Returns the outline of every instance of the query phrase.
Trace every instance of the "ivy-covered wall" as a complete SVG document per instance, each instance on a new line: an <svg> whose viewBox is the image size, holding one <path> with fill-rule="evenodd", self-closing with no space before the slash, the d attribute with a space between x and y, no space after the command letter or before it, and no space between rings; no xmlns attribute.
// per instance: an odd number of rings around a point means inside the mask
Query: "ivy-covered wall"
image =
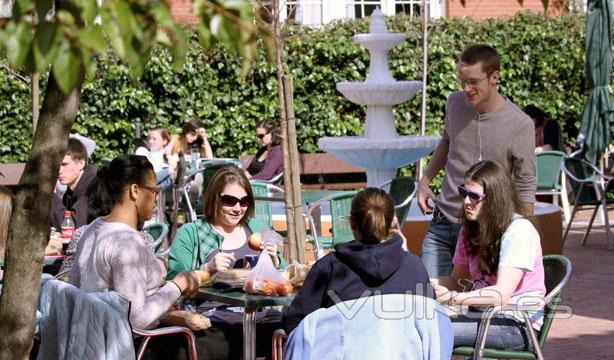
<svg viewBox="0 0 614 360"><path fill-rule="evenodd" d="M253 65L253 69L246 79L238 80L241 63L223 47L204 54L194 36L185 65L180 73L172 72L168 54L159 51L138 83L132 82L126 69L111 56L101 60L96 72L83 89L82 103L73 131L95 139L98 145L94 158L109 157L131 150L134 136L133 122L138 118L143 122L145 130L156 125L165 125L177 133L183 122L192 117L199 117L206 125L215 154L220 157L236 157L240 154L255 152L254 123L263 118L276 116L277 92L274 64L262 51ZM445 98L460 87L456 79L456 58L465 46L474 43L490 43L502 54L501 92L521 107L532 103L545 109L565 126L565 136L568 143L573 142L587 91L584 80L585 17L581 14L550 18L534 14L522 14L512 19L478 22L467 19L440 19L430 24L426 134L439 134L443 125ZM368 32L368 23L364 20L334 23L319 30L295 27L288 28L286 54L287 73L294 76L296 111L300 152L316 152L318 137L360 134L365 116L364 109L347 101L335 88L336 81L364 81L369 65L368 52L351 40L354 34ZM0 163L26 161L31 139L29 86L2 67L0 76ZM406 17L388 18L389 31L406 33L408 39L390 52L390 69L396 79L403 80L420 80L422 76L421 25ZM395 120L400 134L418 134L421 93L413 99L395 108Z"/></svg>

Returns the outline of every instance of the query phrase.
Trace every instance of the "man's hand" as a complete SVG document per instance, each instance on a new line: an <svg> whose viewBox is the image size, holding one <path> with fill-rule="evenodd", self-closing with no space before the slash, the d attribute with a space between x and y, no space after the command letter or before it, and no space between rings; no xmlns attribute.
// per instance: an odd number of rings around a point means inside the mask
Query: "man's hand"
<svg viewBox="0 0 614 360"><path fill-rule="evenodd" d="M420 209L424 215L429 215L433 213L433 207L429 205L428 200L430 199L436 204L436 197L429 187L429 182L423 178L419 181L417 193L418 205Z"/></svg>

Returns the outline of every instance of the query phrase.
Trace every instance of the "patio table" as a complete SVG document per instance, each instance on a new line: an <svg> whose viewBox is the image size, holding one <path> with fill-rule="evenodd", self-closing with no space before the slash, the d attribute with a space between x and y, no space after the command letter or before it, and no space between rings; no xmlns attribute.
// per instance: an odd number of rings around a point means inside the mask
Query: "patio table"
<svg viewBox="0 0 614 360"><path fill-rule="evenodd" d="M213 288L205 287L199 289L196 299L215 301L235 306L244 307L243 320L243 360L251 360L255 359L256 353L256 313L258 308L269 306L280 306L289 305L292 301L294 296L269 296L248 294L241 291L233 291L225 292Z"/></svg>

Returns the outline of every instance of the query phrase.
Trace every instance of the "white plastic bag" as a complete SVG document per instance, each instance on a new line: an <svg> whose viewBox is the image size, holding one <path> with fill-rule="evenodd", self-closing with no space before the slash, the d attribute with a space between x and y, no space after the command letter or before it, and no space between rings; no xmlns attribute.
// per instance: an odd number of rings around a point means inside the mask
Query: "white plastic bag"
<svg viewBox="0 0 614 360"><path fill-rule="evenodd" d="M257 263L245 280L243 289L248 293L271 296L286 296L290 294L293 288L291 283L283 277L281 273L277 271L268 253L264 249L260 255Z"/></svg>

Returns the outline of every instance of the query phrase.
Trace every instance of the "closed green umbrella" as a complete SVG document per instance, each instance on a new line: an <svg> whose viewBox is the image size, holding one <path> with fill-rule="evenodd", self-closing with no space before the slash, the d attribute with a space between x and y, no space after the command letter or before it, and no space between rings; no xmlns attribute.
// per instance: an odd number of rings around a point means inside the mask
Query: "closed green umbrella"
<svg viewBox="0 0 614 360"><path fill-rule="evenodd" d="M588 100L583 112L580 133L585 136L585 145L588 149L585 155L587 160L596 164L611 140L610 129L614 108L609 88L610 71L612 66L611 49L611 6L609 0L588 0L587 26L586 53L586 77L591 89Z"/></svg>

